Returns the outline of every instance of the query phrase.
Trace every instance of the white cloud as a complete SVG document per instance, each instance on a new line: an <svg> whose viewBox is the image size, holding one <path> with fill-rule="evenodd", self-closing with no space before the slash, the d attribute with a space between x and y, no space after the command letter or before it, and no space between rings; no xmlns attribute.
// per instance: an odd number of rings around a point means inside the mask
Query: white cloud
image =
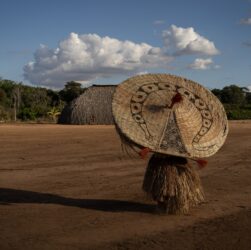
<svg viewBox="0 0 251 250"><path fill-rule="evenodd" d="M174 49L174 55L194 55L199 54L206 55L210 55L210 56L218 54L219 52L212 41L209 40L195 32L193 27L186 28L178 27L174 25L170 25L172 26L167 30L163 31L162 35L163 35L164 42L167 49L167 50Z"/></svg>
<svg viewBox="0 0 251 250"><path fill-rule="evenodd" d="M32 83L50 87L54 87L61 88L66 82L71 80L87 82L100 77L107 77L118 74L128 74L140 72L150 68L158 67L167 65L171 60L172 58L163 53L162 49L145 43L138 44L130 41L122 41L108 37L101 37L96 34L79 35L72 32L68 38L60 42L58 48L54 49L51 49L44 45L41 45L34 54L34 61L30 62L24 66L24 77Z"/></svg>
<svg viewBox="0 0 251 250"><path fill-rule="evenodd" d="M207 59L197 58L192 64L188 65L188 68L198 70L204 70L209 69L212 64L213 64L213 60L210 58Z"/></svg>
<svg viewBox="0 0 251 250"><path fill-rule="evenodd" d="M80 35L75 33L71 33L68 38L59 42L58 48L53 49L41 44L34 54L34 60L28 63L24 67L24 78L34 84L52 88L62 88L67 81L75 81L87 84L99 78L105 78L118 75L123 75L127 76L141 73L155 68L160 69L170 69L170 62L178 56L187 55L203 55L212 56L219 53L213 42L195 32L193 27L184 28L171 25L168 30L163 31L163 47L155 47L146 43L136 43L127 40L123 41L106 36L102 37L96 34L86 34ZM199 58L187 67L191 69L201 69L214 68L212 59L203 59ZM161 23L163 21L159 20L157 22Z"/></svg>
<svg viewBox="0 0 251 250"><path fill-rule="evenodd" d="M246 87L250 93L251 91L251 85L250 85Z"/></svg>
<svg viewBox="0 0 251 250"><path fill-rule="evenodd" d="M142 71L137 73L139 75L149 74L148 73L150 72L146 71Z"/></svg>
<svg viewBox="0 0 251 250"><path fill-rule="evenodd" d="M240 23L243 24L247 25L251 25L251 17L247 18L245 18L240 20Z"/></svg>

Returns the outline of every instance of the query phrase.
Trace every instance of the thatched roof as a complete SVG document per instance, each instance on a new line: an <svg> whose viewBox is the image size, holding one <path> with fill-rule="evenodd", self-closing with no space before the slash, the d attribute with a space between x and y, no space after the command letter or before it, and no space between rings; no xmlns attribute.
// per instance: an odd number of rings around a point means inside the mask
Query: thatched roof
<svg viewBox="0 0 251 250"><path fill-rule="evenodd" d="M74 100L69 104L65 106L59 118L58 123L65 124L114 124L113 120L112 111L112 97L116 87L116 85L93 85L87 89L84 93Z"/></svg>

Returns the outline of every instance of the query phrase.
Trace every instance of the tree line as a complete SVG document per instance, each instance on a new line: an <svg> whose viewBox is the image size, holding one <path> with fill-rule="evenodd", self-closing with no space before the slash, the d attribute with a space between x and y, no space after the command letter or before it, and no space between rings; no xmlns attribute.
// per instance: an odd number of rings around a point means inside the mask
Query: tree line
<svg viewBox="0 0 251 250"><path fill-rule="evenodd" d="M35 87L24 85L21 83L17 83L11 80L1 79L0 77L0 122L17 121L26 121L49 122L56 122L58 116L65 105L83 93L86 89L81 86L81 84L73 81L67 82L63 89L58 91L39 87ZM229 119L251 119L251 94L247 88L242 88L235 85L225 86L223 89L211 89L212 93L222 102L224 106Z"/></svg>
<svg viewBox="0 0 251 250"><path fill-rule="evenodd" d="M227 114L228 119L236 119L234 120L243 119L251 119L251 93L248 88L243 87L239 87L235 85L230 85L228 86L227 86L222 89L213 89L211 90L214 95L218 97L218 98L222 103L223 104Z"/></svg>
<svg viewBox="0 0 251 250"><path fill-rule="evenodd" d="M66 83L65 87L61 90L57 91L40 87L35 87L24 85L21 83L17 83L11 80L4 79L0 79L0 122L17 121L26 121L49 122L56 122L58 116L62 110L66 103L70 102L84 92L86 88L82 88L81 84L73 81Z"/></svg>

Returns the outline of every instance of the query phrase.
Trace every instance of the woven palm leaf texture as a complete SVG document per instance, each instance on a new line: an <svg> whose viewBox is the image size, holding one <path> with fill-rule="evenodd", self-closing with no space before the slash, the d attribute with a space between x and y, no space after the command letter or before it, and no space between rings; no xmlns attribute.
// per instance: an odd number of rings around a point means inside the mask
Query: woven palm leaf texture
<svg viewBox="0 0 251 250"><path fill-rule="evenodd" d="M224 143L228 132L228 124L226 114L222 104L211 92L201 85L193 81L177 76L166 74L147 74L133 77L126 80L117 86L112 101L112 110L115 123L122 134L127 138L136 144L142 147L149 148L151 151L163 154L192 158L203 158L211 156L217 152Z"/></svg>

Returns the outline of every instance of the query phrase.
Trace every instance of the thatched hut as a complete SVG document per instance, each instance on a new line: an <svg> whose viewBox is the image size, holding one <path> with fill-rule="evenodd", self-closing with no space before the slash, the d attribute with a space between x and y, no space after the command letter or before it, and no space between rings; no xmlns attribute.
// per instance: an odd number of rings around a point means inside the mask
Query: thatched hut
<svg viewBox="0 0 251 250"><path fill-rule="evenodd" d="M113 120L112 111L112 97L116 87L116 85L93 85L87 89L84 93L74 100L69 104L65 106L59 118L58 123L63 124L103 124L107 125L110 124L114 124Z"/></svg>

